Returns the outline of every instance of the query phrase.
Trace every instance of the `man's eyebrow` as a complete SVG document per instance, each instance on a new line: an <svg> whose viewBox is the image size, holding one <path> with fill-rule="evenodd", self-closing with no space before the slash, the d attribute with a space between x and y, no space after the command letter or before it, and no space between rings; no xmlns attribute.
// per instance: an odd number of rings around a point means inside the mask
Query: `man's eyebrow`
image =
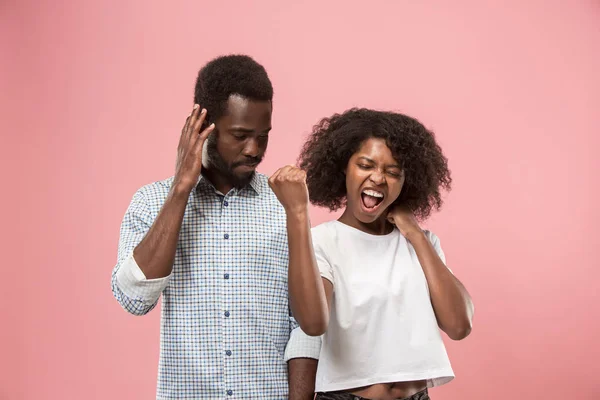
<svg viewBox="0 0 600 400"><path fill-rule="evenodd" d="M228 129L231 131L232 131L244 133L253 133L256 131L253 129L242 126L233 126ZM271 131L271 127L269 127L263 132L267 133Z"/></svg>

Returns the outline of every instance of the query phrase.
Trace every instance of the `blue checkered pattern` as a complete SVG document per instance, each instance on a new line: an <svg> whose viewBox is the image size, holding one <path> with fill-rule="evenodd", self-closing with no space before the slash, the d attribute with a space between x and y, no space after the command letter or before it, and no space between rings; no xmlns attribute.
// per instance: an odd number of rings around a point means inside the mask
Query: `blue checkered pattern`
<svg viewBox="0 0 600 400"><path fill-rule="evenodd" d="M183 221L172 274L167 278L146 281L139 269L126 272L141 282L139 286L125 284L125 269L130 268L133 250L151 226L166 198L173 178L145 186L135 194L122 223L117 263L112 276L113 295L127 311L136 315L146 314L154 308L162 291L161 345L157 391L157 399L285 399L288 395L287 369L284 354L291 330L298 326L289 313L287 283L288 256L285 212L268 185L265 175L256 174L249 186L223 196L205 179L201 178L195 191L191 193Z"/></svg>

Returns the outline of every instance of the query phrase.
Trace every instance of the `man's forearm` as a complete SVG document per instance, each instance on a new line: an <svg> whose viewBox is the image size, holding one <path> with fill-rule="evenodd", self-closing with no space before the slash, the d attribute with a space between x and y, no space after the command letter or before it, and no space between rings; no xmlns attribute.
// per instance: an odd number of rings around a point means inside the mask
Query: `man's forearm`
<svg viewBox="0 0 600 400"><path fill-rule="evenodd" d="M174 261L180 231L186 207L190 193L190 189L174 186L169 193L163 206L156 219L142 241L136 247L132 253L137 264L144 274L147 279L151 279L162 278L170 275Z"/></svg>
<svg viewBox="0 0 600 400"><path fill-rule="evenodd" d="M329 313L326 294L315 258L310 231L308 212L295 214L287 214L287 226L289 249L288 287L292 313L304 332L312 336L318 336L324 333L328 324Z"/></svg>
<svg viewBox="0 0 600 400"><path fill-rule="evenodd" d="M313 400L315 393L315 382L318 360L310 358L293 358L288 363L289 393L289 400Z"/></svg>

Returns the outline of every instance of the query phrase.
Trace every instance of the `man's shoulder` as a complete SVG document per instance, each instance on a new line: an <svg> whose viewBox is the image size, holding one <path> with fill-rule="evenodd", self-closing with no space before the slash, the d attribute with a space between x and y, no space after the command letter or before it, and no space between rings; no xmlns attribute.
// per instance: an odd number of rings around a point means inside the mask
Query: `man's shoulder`
<svg viewBox="0 0 600 400"><path fill-rule="evenodd" d="M265 198L266 200L273 201L279 206L283 209L277 198L275 194L272 190L270 186L268 181L269 177L267 175L257 172L255 176L254 185L257 185L256 189L260 192L261 196Z"/></svg>
<svg viewBox="0 0 600 400"><path fill-rule="evenodd" d="M160 203L162 204L166 198L169 192L173 180L173 176L163 180L153 182L145 185L139 188L135 193L134 198L138 198L143 201L149 204Z"/></svg>
<svg viewBox="0 0 600 400"><path fill-rule="evenodd" d="M269 177L266 175L262 173L258 172L256 172L252 184L257 186L256 189L257 189L262 193L268 194L272 194L272 191L269 185L268 181Z"/></svg>
<svg viewBox="0 0 600 400"><path fill-rule="evenodd" d="M270 220L280 220L285 222L285 210L272 190L268 182L269 177L267 175L257 172L253 181L255 188L259 194L260 204L260 208L269 213Z"/></svg>

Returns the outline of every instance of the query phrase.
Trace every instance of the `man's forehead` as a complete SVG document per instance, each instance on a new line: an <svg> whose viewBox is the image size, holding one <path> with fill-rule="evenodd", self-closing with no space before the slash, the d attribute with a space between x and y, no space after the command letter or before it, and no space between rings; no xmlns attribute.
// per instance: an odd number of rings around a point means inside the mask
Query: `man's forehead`
<svg viewBox="0 0 600 400"><path fill-rule="evenodd" d="M270 125L272 109L272 105L270 101L259 101L253 100L237 95L232 95L228 100L227 112L224 116L230 124L249 127L253 127L257 125Z"/></svg>

